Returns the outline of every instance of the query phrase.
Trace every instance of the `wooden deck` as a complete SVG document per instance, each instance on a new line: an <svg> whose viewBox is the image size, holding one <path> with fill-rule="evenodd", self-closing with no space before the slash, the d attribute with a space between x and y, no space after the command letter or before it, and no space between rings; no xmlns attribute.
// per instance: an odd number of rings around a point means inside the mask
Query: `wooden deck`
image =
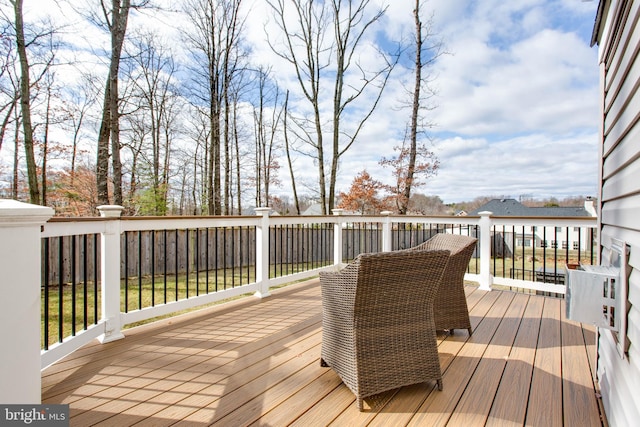
<svg viewBox="0 0 640 427"><path fill-rule="evenodd" d="M465 330L438 337L444 385L443 391L438 391L433 382L406 387L365 400L365 412L358 412L354 397L332 370L319 365L321 338L321 308L319 282L314 280L275 290L272 296L263 300L248 298L128 330L125 339L107 344L92 343L42 372L43 403L69 403L71 410L71 426L149 426L188 425L260 426L315 425L428 426L521 425L544 426L600 426L604 424L592 376L596 353L594 329L565 320L563 300L503 291L483 292L472 286L466 287L474 332L471 339Z"/></svg>

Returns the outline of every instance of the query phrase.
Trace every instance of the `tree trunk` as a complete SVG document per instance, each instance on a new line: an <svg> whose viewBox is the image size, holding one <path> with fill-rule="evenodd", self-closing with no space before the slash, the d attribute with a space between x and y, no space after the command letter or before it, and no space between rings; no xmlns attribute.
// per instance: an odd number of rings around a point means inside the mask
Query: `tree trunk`
<svg viewBox="0 0 640 427"><path fill-rule="evenodd" d="M20 87L20 102L22 114L25 153L30 197L30 203L38 205L41 203L37 175L37 170L35 160L33 141L33 132L31 116L30 96L30 79L29 72L30 70L27 56L24 33L23 11L22 13L23 0L14 0L15 21L16 29L16 40L21 72Z"/></svg>
<svg viewBox="0 0 640 427"><path fill-rule="evenodd" d="M119 107L118 78L120 61L126 30L130 5L130 0L112 0L111 56L110 71L110 95L109 99L110 111L110 127L112 158L113 177L114 189L114 203L118 205L123 205L122 186L122 165L120 156Z"/></svg>
<svg viewBox="0 0 640 427"><path fill-rule="evenodd" d="M110 76L108 76L104 96L102 118L98 136L96 171L97 197L98 205L106 205L110 204L108 188L109 154L109 142L110 92Z"/></svg>
<svg viewBox="0 0 640 427"><path fill-rule="evenodd" d="M296 183L290 152L287 125L288 109L288 105L289 91L287 91L285 100L283 129L288 166L291 180L295 206L297 215L301 215L301 211L297 192Z"/></svg>
<svg viewBox="0 0 640 427"><path fill-rule="evenodd" d="M16 110L16 126L14 132L14 146L13 166L12 193L12 199L17 200L18 198L19 161L19 120L19 116Z"/></svg>
<svg viewBox="0 0 640 427"><path fill-rule="evenodd" d="M422 24L420 20L420 0L416 0L414 12L416 44L415 69L415 77L410 128L410 150L404 191L400 199L399 212L402 215L406 215L411 194L412 183L414 178L414 174L417 154L417 134L418 118L420 103L420 93L422 77L422 67L423 67L421 55L422 49Z"/></svg>
<svg viewBox="0 0 640 427"><path fill-rule="evenodd" d="M51 87L47 87L47 97L45 119L45 128L43 144L43 153L41 177L42 187L42 204L46 206L47 200L47 168L48 150L49 134L50 114L51 104L50 106L51 91Z"/></svg>

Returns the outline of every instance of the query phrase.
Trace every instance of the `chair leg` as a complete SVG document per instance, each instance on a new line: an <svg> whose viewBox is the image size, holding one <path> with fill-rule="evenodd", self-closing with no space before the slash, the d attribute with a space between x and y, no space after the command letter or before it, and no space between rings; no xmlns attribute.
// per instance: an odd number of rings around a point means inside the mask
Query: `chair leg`
<svg viewBox="0 0 640 427"><path fill-rule="evenodd" d="M357 400L357 404L359 412L362 412L363 410L363 399L360 397L358 397Z"/></svg>
<svg viewBox="0 0 640 427"><path fill-rule="evenodd" d="M320 366L323 367L329 367L329 365L325 362L323 358L320 358Z"/></svg>
<svg viewBox="0 0 640 427"><path fill-rule="evenodd" d="M437 382L437 386L439 391L442 391L443 389L443 384L442 379L438 379Z"/></svg>
<svg viewBox="0 0 640 427"><path fill-rule="evenodd" d="M468 328L467 329L470 337L472 334L472 328L470 327Z"/></svg>

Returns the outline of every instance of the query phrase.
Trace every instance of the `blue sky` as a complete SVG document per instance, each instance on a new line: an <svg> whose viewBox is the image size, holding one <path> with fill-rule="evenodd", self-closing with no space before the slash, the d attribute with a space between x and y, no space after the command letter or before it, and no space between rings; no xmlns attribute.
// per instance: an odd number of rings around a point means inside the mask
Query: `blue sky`
<svg viewBox="0 0 640 427"><path fill-rule="evenodd" d="M419 192L440 197L446 203L468 201L481 196L528 196L538 198L596 195L598 172L598 114L599 108L597 47L589 47L598 2L578 0L429 0L424 3L427 16L433 14L435 29L444 41L448 54L440 57L431 70L438 94L435 101L438 106L428 118L436 125L431 131L433 142L431 147L440 159L441 169ZM399 81L412 79L411 69L398 67L374 117L370 121L357 142L341 160L337 191L347 191L354 176L365 168L376 178L391 183L389 172L378 165L380 157L393 155L392 149L401 139L409 112L397 108L404 92ZM246 0L247 7L251 7L245 30L246 40L252 44L252 61L271 65L282 89L297 88L291 67L273 55L265 41L265 30L269 32L268 13L265 0ZM377 31L391 39L413 36L413 0L370 0L376 4L389 3L384 23ZM166 38L177 37L176 14L131 17L128 32L138 27L156 26ZM294 164L297 179L309 187L317 186L317 168L309 158L297 158ZM92 48L109 43L103 34L84 28L82 36L73 39L81 45L83 40ZM283 186L271 190L282 196L291 196L290 183L284 167L279 175ZM92 52L76 50L73 55L86 55L89 64ZM179 0L162 0L177 5Z"/></svg>
<svg viewBox="0 0 640 427"><path fill-rule="evenodd" d="M433 113L434 150L441 161L440 171L419 192L440 197L447 203L471 200L479 196L511 196L528 195L536 198L596 195L598 172L598 77L597 46L589 47L598 1L565 0L561 1L537 0L510 1L494 0L432 0L425 4L434 11L434 22L450 53L441 57L434 66L438 108ZM398 28L410 29L410 19L400 7L400 2L394 2L389 11ZM363 157L359 156L353 167L361 166Z"/></svg>

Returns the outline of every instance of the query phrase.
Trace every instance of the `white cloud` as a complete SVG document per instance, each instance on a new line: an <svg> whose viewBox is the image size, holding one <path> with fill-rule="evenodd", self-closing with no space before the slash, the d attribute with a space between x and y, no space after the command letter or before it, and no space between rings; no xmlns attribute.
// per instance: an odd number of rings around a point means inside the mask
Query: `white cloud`
<svg viewBox="0 0 640 427"><path fill-rule="evenodd" d="M438 125L431 133L437 138L435 149L441 163L440 172L421 191L440 197L447 202L469 200L482 195L531 194L542 197L594 193L597 182L598 69L596 48L588 46L598 3L575 0L430 0L426 2L425 18L433 11L435 28L451 55L443 55L432 69L438 91L437 108L429 119ZM347 190L354 176L365 168L376 178L390 175L377 164L381 157L393 155L393 147L401 141L409 111L399 109L400 101L405 95L402 81L411 81L410 71L398 65L377 111L362 131L358 141L341 160L338 190ZM299 97L299 89L292 67L284 60L275 56L265 41L265 34L276 35L279 30L270 19L273 13L265 0L249 0L244 4L249 12L243 35L252 48L251 63L270 65L281 89L292 89L290 105L308 109L306 102ZM411 38L413 30L412 1L372 0L376 4L389 4L381 31L394 40ZM90 49L108 49L108 38L95 29L86 29L81 33L71 34L76 44L75 54L83 54L83 60L98 62ZM132 17L130 30L151 25L164 31L164 37L176 36L166 26L175 24L178 14L165 13L152 16L163 18L151 24L151 15ZM307 156L295 160L294 168L303 180L314 185L317 181L317 168ZM286 193L289 187L286 169L282 167L280 174L283 184L281 192ZM345 130L356 121L345 118ZM180 1L162 0L166 4L181 5ZM332 100L329 95L326 99L328 112ZM367 54L367 61L373 61L375 55Z"/></svg>
<svg viewBox="0 0 640 427"><path fill-rule="evenodd" d="M509 195L515 197L524 193L540 197L564 197L572 195L593 195L598 185L594 178L597 174L596 136L592 134L567 136L563 138L538 135L510 138L490 142L485 139L466 139L458 137L440 141L436 150L439 156L446 159L442 164L438 175L429 182L427 193L438 195L444 200L452 202L470 200L479 196L492 196Z"/></svg>

